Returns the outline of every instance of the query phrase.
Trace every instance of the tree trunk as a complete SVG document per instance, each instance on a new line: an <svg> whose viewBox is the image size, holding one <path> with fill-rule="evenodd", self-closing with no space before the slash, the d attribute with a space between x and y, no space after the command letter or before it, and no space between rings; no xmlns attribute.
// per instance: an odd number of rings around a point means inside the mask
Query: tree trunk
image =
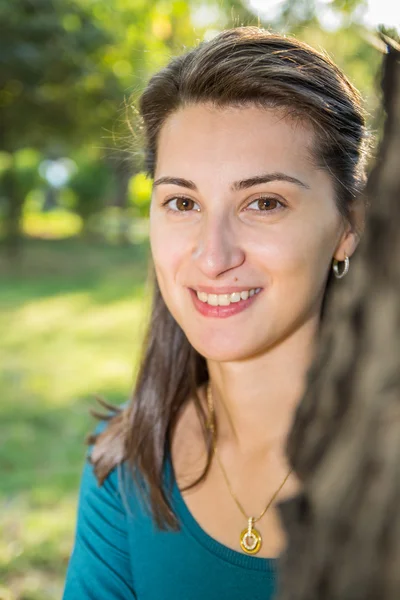
<svg viewBox="0 0 400 600"><path fill-rule="evenodd" d="M20 256L21 249L22 235L21 225L24 199L19 192L14 168L12 165L4 175L3 183L6 201L6 208L4 218L4 244L7 253L10 259L15 259Z"/></svg>
<svg viewBox="0 0 400 600"><path fill-rule="evenodd" d="M400 47L388 43L388 52L385 56L382 86L387 117L378 160L367 185L366 195L370 204L365 233L345 279L336 281L326 309L316 360L309 373L308 388L299 406L288 442L288 454L295 471L303 484L301 494L279 506L289 543L281 564L279 600L399 600L400 594Z"/></svg>
<svg viewBox="0 0 400 600"><path fill-rule="evenodd" d="M130 225L127 214L129 181L133 174L133 165L126 162L126 157L119 155L109 162L114 173L116 185L115 196L114 194L113 205L119 208L120 212L118 232L118 243L123 244L129 242L129 231Z"/></svg>

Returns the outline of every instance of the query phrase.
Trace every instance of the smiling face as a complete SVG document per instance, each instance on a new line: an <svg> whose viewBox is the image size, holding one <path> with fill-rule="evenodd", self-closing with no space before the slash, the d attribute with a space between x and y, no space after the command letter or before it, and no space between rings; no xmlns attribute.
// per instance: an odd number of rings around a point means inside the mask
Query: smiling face
<svg viewBox="0 0 400 600"><path fill-rule="evenodd" d="M331 179L327 172L316 168L310 158L314 140L311 129L283 118L275 111L254 107L238 108L234 107L220 108L199 104L182 108L167 119L160 132L150 216L150 239L157 279L166 305L196 350L207 358L219 361L243 360L267 351L272 346L293 333L311 319L318 319L326 280L333 256L342 261L352 250L352 242L337 208Z"/></svg>

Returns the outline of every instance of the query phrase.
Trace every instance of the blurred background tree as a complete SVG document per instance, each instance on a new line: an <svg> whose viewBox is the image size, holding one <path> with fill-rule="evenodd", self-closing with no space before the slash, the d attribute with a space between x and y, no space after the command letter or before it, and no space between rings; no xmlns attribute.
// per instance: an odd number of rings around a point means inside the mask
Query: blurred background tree
<svg viewBox="0 0 400 600"><path fill-rule="evenodd" d="M99 77L98 68L104 49L111 40L106 31L99 27L87 9L67 0L40 0L35 3L25 0L17 0L12 3L2 0L0 7L1 37L0 104L2 112L0 143L2 152L6 155L6 166L3 170L1 179L4 208L4 236L11 250L15 252L17 248L24 201L30 189L19 184L21 177L18 154L22 149L29 148L41 153L45 157L56 158L65 154L73 144L80 144L90 136L103 120L102 104L108 100L110 104L118 99L118 87L116 78L111 69L104 69Z"/></svg>
<svg viewBox="0 0 400 600"><path fill-rule="evenodd" d="M0 407L0 600L48 600L60 597L65 569L71 548L79 479L84 456L83 439L92 426L88 415L95 392L117 403L125 400L130 390L139 349L147 302L145 280L147 269L147 216L152 184L142 172L140 136L134 103L149 77L175 55L231 26L258 25L294 35L316 47L325 48L364 95L371 127L379 132L376 74L381 60L371 21L365 20L371 0L118 0L0 0L0 317L0 389L2 400Z"/></svg>

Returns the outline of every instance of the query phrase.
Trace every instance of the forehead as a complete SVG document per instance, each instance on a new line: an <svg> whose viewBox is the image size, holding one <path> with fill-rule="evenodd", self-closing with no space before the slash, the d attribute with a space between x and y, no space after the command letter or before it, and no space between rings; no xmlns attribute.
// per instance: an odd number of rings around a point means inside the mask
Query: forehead
<svg viewBox="0 0 400 600"><path fill-rule="evenodd" d="M157 175L176 175L183 176L190 173L193 179L197 171L200 177L203 172L230 176L235 172L235 178L267 169L273 171L286 171L294 176L306 172L309 176L315 168L312 158L315 136L310 125L284 116L282 111L251 106L245 107L218 107L202 104L197 104L184 107L172 114L162 126L158 141L156 171Z"/></svg>

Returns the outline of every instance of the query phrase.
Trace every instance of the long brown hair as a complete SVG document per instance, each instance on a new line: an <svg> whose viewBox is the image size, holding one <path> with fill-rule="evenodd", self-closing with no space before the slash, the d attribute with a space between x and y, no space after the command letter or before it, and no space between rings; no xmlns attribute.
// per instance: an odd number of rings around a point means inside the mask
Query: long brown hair
<svg viewBox="0 0 400 600"><path fill-rule="evenodd" d="M142 119L145 142L146 169L150 177L154 176L157 154L157 140L165 120L180 107L196 103L211 103L218 107L251 105L282 110L288 118L301 120L311 124L315 132L315 145L313 155L316 167L328 170L334 182L338 209L343 218L349 220L351 204L365 183L364 169L368 143L364 117L358 92L334 63L327 57L295 39L271 33L256 27L242 27L225 31L183 55L172 59L168 65L151 78L140 99L139 110ZM211 442L206 425L206 417L197 393L197 388L208 379L206 361L191 345L167 308L155 280L151 316L140 369L132 400L124 410L114 410L105 431L91 439L95 444L92 454L92 461L100 484L116 464L127 461L135 477L144 479L147 499L158 527L178 526L163 481L163 475L170 437L182 409L190 398L195 404L209 450L207 467L201 477L191 485L195 485L206 476L211 460ZM329 276L327 288L332 284Z"/></svg>

